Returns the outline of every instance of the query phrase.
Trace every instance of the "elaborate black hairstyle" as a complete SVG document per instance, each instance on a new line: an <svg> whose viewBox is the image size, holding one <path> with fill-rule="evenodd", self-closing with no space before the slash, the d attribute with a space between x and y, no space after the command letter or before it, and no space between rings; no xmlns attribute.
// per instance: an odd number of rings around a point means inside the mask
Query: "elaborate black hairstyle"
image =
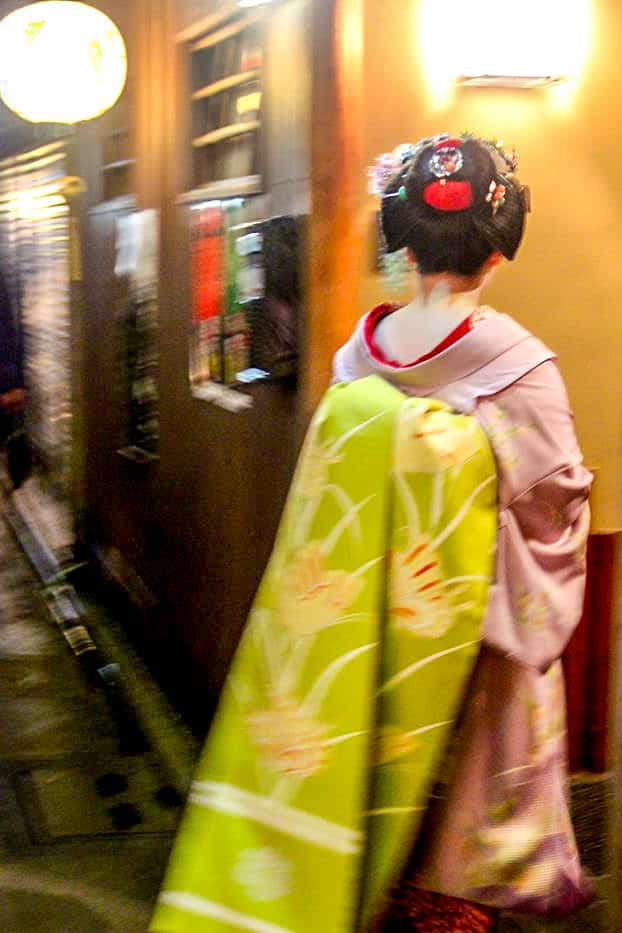
<svg viewBox="0 0 622 933"><path fill-rule="evenodd" d="M522 240L528 203L526 190L515 177L517 158L515 153L509 156L497 145L466 134L458 137L443 134L409 146L400 147L398 158L401 164L389 180L382 197L382 229L388 253L410 246L422 273L452 272L463 275L474 274L492 253L497 251L512 261Z"/></svg>

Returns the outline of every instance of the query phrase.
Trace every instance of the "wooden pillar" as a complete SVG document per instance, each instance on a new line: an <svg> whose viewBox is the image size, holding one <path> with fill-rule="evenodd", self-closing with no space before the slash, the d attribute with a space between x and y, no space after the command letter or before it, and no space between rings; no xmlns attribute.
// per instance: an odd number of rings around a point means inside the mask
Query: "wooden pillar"
<svg viewBox="0 0 622 933"><path fill-rule="evenodd" d="M135 85L133 118L131 122L132 136L132 151L136 158L134 186L139 208L159 207L161 195L163 164L163 147L166 136L165 123L167 116L174 121L176 113L165 115L163 103L167 91L166 78L167 74L166 35L165 31L166 13L164 0L137 0L132 6L132 34L135 38L133 49L135 57Z"/></svg>
<svg viewBox="0 0 622 933"><path fill-rule="evenodd" d="M365 186L365 169L363 163L363 0L315 0L311 5L311 93L312 97L310 129L312 206L309 235L309 254L307 274L307 325L303 366L303 413L308 416L323 393L330 379L332 357L336 349L349 335L361 311L359 300L361 270L365 249L365 238L362 208Z"/></svg>

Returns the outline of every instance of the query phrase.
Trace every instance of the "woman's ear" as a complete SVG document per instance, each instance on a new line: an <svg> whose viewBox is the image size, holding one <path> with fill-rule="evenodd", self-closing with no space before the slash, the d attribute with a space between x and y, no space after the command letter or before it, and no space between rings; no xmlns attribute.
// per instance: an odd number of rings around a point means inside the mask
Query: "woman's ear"
<svg viewBox="0 0 622 933"><path fill-rule="evenodd" d="M483 270L485 273L497 267L503 263L504 259L503 255L499 252L495 250L488 258L485 262L483 266Z"/></svg>
<svg viewBox="0 0 622 933"><path fill-rule="evenodd" d="M412 247L406 247L407 255L409 263L416 268L417 268L418 263L415 255L411 248Z"/></svg>
<svg viewBox="0 0 622 933"><path fill-rule="evenodd" d="M504 258L500 252L493 252L483 264L477 276L480 289L486 287L494 276L498 267L504 262Z"/></svg>

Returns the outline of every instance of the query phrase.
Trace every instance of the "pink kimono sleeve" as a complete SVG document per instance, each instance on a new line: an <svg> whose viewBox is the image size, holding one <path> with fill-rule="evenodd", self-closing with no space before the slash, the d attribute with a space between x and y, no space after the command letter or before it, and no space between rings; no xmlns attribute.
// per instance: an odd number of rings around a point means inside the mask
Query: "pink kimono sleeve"
<svg viewBox="0 0 622 933"><path fill-rule="evenodd" d="M553 362L541 365L503 392L484 401L479 413L491 438L498 462L500 486L500 520L496 575L484 630L486 643L509 657L544 671L561 655L581 617L585 582L585 559L590 520L588 498L593 475L584 467L574 428L574 420L559 369Z"/></svg>
<svg viewBox="0 0 622 933"><path fill-rule="evenodd" d="M592 476L581 464L560 470L544 478L501 511L498 546L496 579L485 624L484 641L510 658L545 671L562 654L581 617L585 583L585 555L590 523L588 497Z"/></svg>

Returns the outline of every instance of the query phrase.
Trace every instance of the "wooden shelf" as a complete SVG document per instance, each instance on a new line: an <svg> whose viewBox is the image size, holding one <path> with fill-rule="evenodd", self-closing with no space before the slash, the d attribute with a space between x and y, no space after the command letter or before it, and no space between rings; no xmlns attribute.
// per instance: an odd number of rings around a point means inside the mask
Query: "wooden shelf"
<svg viewBox="0 0 622 933"><path fill-rule="evenodd" d="M242 17L238 19L232 24L210 33L201 39L191 45L189 50L191 54L213 46L222 42L229 38L237 35L250 26L255 25L262 17L261 13Z"/></svg>
<svg viewBox="0 0 622 933"><path fill-rule="evenodd" d="M89 209L89 213L98 216L103 214L112 213L118 214L121 211L132 211L137 209L137 203L134 195L121 195L105 201L103 201Z"/></svg>
<svg viewBox="0 0 622 933"><path fill-rule="evenodd" d="M141 464L150 464L160 461L160 456L135 445L125 446L116 450L117 455L131 462Z"/></svg>
<svg viewBox="0 0 622 933"><path fill-rule="evenodd" d="M137 161L132 156L130 142L131 137L127 126L120 125L116 127L102 137L101 160L99 171L101 178L101 188L98 199L104 202L109 202L130 194L133 180L133 170Z"/></svg>
<svg viewBox="0 0 622 933"><path fill-rule="evenodd" d="M212 403L218 407L234 413L245 411L253 406L253 398L236 389L216 383L208 382L198 386L192 386L191 389L192 396L196 399Z"/></svg>
<svg viewBox="0 0 622 933"><path fill-rule="evenodd" d="M262 180L260 175L251 175L234 178L229 178L208 183L178 196L177 203L181 205L189 204L190 205L206 201L242 197L262 193Z"/></svg>
<svg viewBox="0 0 622 933"><path fill-rule="evenodd" d="M100 167L102 172L110 172L128 168L132 166L136 163L136 160L132 158L123 159L108 163Z"/></svg>
<svg viewBox="0 0 622 933"><path fill-rule="evenodd" d="M226 139L232 138L236 136L255 131L260 128L260 120L251 121L220 127L192 140L192 145L196 148L200 148L214 144Z"/></svg>
<svg viewBox="0 0 622 933"><path fill-rule="evenodd" d="M217 13L211 14L196 21L176 34L175 41L180 44L186 44L193 41L207 33L212 31L234 17L239 14L239 7L235 4L228 4L227 8L222 10Z"/></svg>
<svg viewBox="0 0 622 933"><path fill-rule="evenodd" d="M242 14L239 8L227 6L218 13L200 21L178 35L178 41L185 41L190 66L189 73L191 84L189 91L191 137L189 141L192 154L192 182L196 189L213 189L212 199L236 197L262 191L256 180L263 168L263 138L261 134L263 94L262 84L265 12L263 8ZM240 100L248 92L248 99Z"/></svg>
<svg viewBox="0 0 622 933"><path fill-rule="evenodd" d="M225 77L202 88L193 93L192 98L195 101L207 98L229 89L257 79L260 73L258 69L253 69L247 71Z"/></svg>

